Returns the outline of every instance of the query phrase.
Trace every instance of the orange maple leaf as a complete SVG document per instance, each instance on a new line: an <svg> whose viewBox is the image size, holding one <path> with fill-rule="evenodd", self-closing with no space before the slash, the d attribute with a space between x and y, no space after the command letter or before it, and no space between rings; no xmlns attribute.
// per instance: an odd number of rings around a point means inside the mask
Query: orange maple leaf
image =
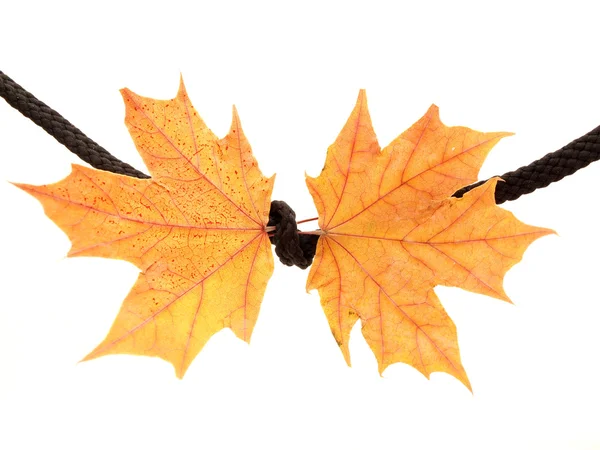
<svg viewBox="0 0 600 450"><path fill-rule="evenodd" d="M503 278L508 269L519 261L528 245L536 239L553 231L524 224L495 204L494 193L498 179L492 179L459 199L449 197L458 189L476 181L479 170L487 154L498 141L511 133L483 133L462 127L447 127L440 121L437 106L432 106L422 118L381 151L369 117L365 92L361 91L355 108L335 143L329 147L324 168L317 178L307 177L307 184L317 208L322 235L319 240L316 257L307 280L307 290L317 289L332 332L348 364L350 360L348 344L351 329L360 317L362 324L362 333L377 358L380 374L391 364L401 362L411 365L427 377L434 371L447 372L472 389L460 359L455 325L444 310L433 289L437 285L454 286L509 301L503 289Z"/></svg>
<svg viewBox="0 0 600 450"><path fill-rule="evenodd" d="M268 179L261 174L242 129L234 107L231 127L227 136L219 141L193 109L182 81L176 98L164 101L141 97L126 89L121 91L126 105L126 123L133 139L151 174L152 179L138 179L74 165L71 174L58 183L44 186L16 185L38 198L46 213L70 238L72 246L68 256L99 256L125 260L135 264L141 271L105 340L84 359L89 360L103 355L121 353L157 356L172 363L178 377L182 377L192 361L212 335L225 327L231 328L238 337L248 342L255 324L267 282L273 271L272 253L266 229L274 177Z"/></svg>

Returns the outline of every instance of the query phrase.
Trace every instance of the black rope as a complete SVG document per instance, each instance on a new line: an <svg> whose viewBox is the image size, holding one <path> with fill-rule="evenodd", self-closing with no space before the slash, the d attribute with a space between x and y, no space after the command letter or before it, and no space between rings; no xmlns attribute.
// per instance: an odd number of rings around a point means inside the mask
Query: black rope
<svg viewBox="0 0 600 450"><path fill-rule="evenodd" d="M268 226L276 226L276 231L270 239L271 243L275 246L275 251L280 260L284 265L291 266L295 265L304 270L311 265L316 251L316 247L319 235L310 235L298 234L295 212L283 201L276 200L271 203Z"/></svg>
<svg viewBox="0 0 600 450"><path fill-rule="evenodd" d="M0 70L0 94L9 104L35 123L84 161L98 169L139 178L149 178L149 176L137 170L128 164L119 160L98 144L92 140L58 113L20 86Z"/></svg>
<svg viewBox="0 0 600 450"><path fill-rule="evenodd" d="M116 158L103 148L89 138L58 113L36 98L0 71L0 95L12 106L45 130L58 141L90 165L98 169L140 178L150 177ZM495 195L497 204L516 199L559 180L600 159L600 126L554 152L530 164L500 176L505 182L497 184ZM289 266L295 265L303 269L309 267L315 255L319 235L299 235L294 212L285 202L276 200L271 203L268 226L276 226L276 231L270 239L281 262ZM484 180L463 188L452 195L459 198L467 192L488 180Z"/></svg>
<svg viewBox="0 0 600 450"><path fill-rule="evenodd" d="M595 161L600 160L600 126L573 141L556 151L548 154L528 165L500 176L504 181L497 184L495 194L495 199L497 204L517 199L521 196L545 187L554 182L558 181ZM465 187L456 192L453 196L460 198L467 192L487 181L487 179Z"/></svg>

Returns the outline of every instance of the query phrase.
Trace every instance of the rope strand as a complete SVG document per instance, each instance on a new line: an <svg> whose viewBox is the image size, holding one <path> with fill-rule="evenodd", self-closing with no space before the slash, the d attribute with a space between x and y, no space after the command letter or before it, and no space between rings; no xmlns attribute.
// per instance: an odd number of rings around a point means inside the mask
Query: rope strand
<svg viewBox="0 0 600 450"><path fill-rule="evenodd" d="M495 199L497 204L518 199L521 196L545 187L554 182L558 181L600 159L600 125L598 127L554 152L550 153L528 165L500 176L505 181L496 185ZM460 198L467 192L487 181L487 179L465 187L456 192L453 196Z"/></svg>
<svg viewBox="0 0 600 450"><path fill-rule="evenodd" d="M149 176L137 170L128 164L115 157L98 144L89 138L80 130L58 113L20 86L0 70L0 95L14 108L30 119L81 159L97 169L103 170L139 178L149 178Z"/></svg>

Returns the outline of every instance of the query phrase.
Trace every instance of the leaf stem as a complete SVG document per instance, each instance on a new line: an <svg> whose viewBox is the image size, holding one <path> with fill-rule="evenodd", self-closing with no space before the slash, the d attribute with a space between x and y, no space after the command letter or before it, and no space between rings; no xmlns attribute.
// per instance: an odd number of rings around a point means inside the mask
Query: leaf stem
<svg viewBox="0 0 600 450"><path fill-rule="evenodd" d="M318 229L319 230L307 231L298 231L298 234L313 235L321 235L325 234L323 231ZM272 237L275 233L274 234L276 227L274 226L270 226L265 228L265 230L268 234L269 237Z"/></svg>
<svg viewBox="0 0 600 450"><path fill-rule="evenodd" d="M312 217L314 218L305 219L297 222L297 224L300 224L309 222L313 221L318 220L318 217ZM267 226L266 228L265 226L265 231L268 233L274 232L276 230L276 226Z"/></svg>
<svg viewBox="0 0 600 450"><path fill-rule="evenodd" d="M305 219L297 222L297 224L300 224L312 221L318 220L318 217L313 217L315 218Z"/></svg>

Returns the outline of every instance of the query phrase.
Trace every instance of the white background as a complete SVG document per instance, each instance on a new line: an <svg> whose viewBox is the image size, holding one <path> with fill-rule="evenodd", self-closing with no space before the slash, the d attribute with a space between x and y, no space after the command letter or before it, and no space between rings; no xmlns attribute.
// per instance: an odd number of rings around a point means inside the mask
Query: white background
<svg viewBox="0 0 600 450"><path fill-rule="evenodd" d="M353 368L346 367L320 308L318 295L305 293L306 272L277 264L249 347L226 330L216 335L199 355L182 381L175 378L172 366L158 359L117 355L77 364L105 335L138 271L126 262L93 258L65 259L70 242L43 214L39 203L7 182L42 184L62 179L78 159L19 113L0 100L0 260L0 448L123 449L235 449L541 448L600 449L600 326L598 203L600 162L548 188L504 205L526 223L553 228L560 234L537 240L506 278L504 287L516 306L456 289L437 288L438 295L457 325L463 361L473 386L473 395L460 382L442 373L427 379L408 366L396 364L379 377L374 359L356 327L351 342ZM191 98L208 125L221 137L227 132L233 102L264 174L277 173L274 198L287 200L301 220L316 214L304 182L304 171L317 176L324 162L326 147L334 140L353 107L359 88L366 88L375 129L383 146L419 118L432 102L439 105L443 122L488 131L514 131L493 150L481 173L482 178L512 170L557 149L600 124L600 34L594 2L474 2L389 2L174 2L53 2L7 2L1 6L0 69L61 113L116 156L144 169L123 123L124 111L118 88L127 87L144 96L173 98L182 72Z"/></svg>

